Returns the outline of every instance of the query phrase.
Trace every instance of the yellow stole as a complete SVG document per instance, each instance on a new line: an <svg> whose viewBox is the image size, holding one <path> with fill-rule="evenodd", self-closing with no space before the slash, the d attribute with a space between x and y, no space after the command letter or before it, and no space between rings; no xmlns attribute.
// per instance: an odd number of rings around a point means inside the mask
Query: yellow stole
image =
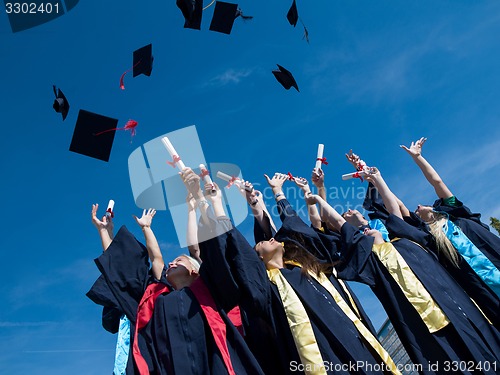
<svg viewBox="0 0 500 375"><path fill-rule="evenodd" d="M436 332L445 327L449 324L449 320L420 281L415 275L404 259L399 253L392 243L386 242L381 244L374 244L372 250L397 283L408 300L416 310L426 325L430 333Z"/></svg>
<svg viewBox="0 0 500 375"><path fill-rule="evenodd" d="M322 271L319 276L309 270L309 275L328 291L339 307L344 313L353 323L360 334L379 356L386 365L388 369L390 369L393 374L401 374L397 367L390 356L379 342L360 320L341 295ZM301 267L300 264L292 261L288 261L285 263ZM354 307L355 305L349 292L348 294L351 299L351 304L352 302Z"/></svg>
<svg viewBox="0 0 500 375"><path fill-rule="evenodd" d="M322 357L307 313L299 298L291 286L278 268L266 271L271 282L277 286L287 319L299 356L304 367L304 372L309 375L327 375Z"/></svg>

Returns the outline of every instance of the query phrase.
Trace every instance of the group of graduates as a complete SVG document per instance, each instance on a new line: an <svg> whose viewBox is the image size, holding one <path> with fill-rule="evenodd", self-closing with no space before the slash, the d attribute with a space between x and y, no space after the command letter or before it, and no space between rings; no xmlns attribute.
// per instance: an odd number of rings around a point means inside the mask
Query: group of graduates
<svg viewBox="0 0 500 375"><path fill-rule="evenodd" d="M250 244L225 215L221 192L217 185L200 187L200 177L187 167L179 174L187 189L188 222L187 233L190 255L180 255L166 265L151 227L156 210L144 210L142 217L135 217L145 236L145 247L123 225L115 236L110 216L97 217L98 204L92 207L92 220L99 232L104 252L95 261L101 274L87 294L94 302L103 306L102 321L105 329L118 335L114 374L285 374L290 373L323 374L401 374L402 367L394 362L378 340L373 326L354 293L344 281L356 281L368 285L382 304L417 372L423 374L499 374L500 367L500 239L450 191L438 174L421 154L426 139L422 138L405 149L434 188L438 198L432 206L420 206L412 213L392 192L377 168L369 167L352 151L346 157L369 183L364 206L370 212L368 219L354 209L339 214L327 201L323 170L315 168L311 176L318 193L314 195L306 179L296 177L292 180L304 192L311 224L304 223L286 198L282 185L292 178L287 174L264 175L274 195L282 224L277 231L263 201L263 195L248 182L241 182L238 187L249 204L254 217L255 245Z"/></svg>

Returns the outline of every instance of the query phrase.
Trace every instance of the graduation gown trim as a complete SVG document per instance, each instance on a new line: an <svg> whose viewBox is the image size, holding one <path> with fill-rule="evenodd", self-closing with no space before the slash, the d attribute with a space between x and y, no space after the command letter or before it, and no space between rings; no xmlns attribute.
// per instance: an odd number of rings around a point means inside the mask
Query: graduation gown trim
<svg viewBox="0 0 500 375"><path fill-rule="evenodd" d="M373 349L387 366L393 374L401 374L397 367L390 356L380 343L366 327L359 318L349 306L324 273L320 273L319 277L313 272L309 271L308 274L327 290L339 307L344 313L353 323L356 328L366 341ZM301 265L295 262L288 261L285 263L295 265L301 268Z"/></svg>
<svg viewBox="0 0 500 375"><path fill-rule="evenodd" d="M304 366L304 372L309 375L327 375L326 371L321 353L314 334L313 329L306 311L300 299L279 269L266 270L270 281L276 285L280 295L288 322L301 362Z"/></svg>
<svg viewBox="0 0 500 375"><path fill-rule="evenodd" d="M138 344L138 332L146 326L151 319L154 311L155 302L159 295L170 292L169 287L160 283L153 283L147 287L140 302L138 307L137 316L133 346L133 354L136 365L140 375L146 375L150 374L148 366L140 351Z"/></svg>
<svg viewBox="0 0 500 375"><path fill-rule="evenodd" d="M431 333L436 332L445 327L449 324L449 320L420 281L413 272L404 259L391 242L385 242L381 244L374 244L372 250L402 290L405 296L416 310Z"/></svg>
<svg viewBox="0 0 500 375"><path fill-rule="evenodd" d="M231 361L226 338L226 325L218 311L214 300L209 290L200 277L191 284L190 288L199 303L206 318L217 347L221 353L225 365L229 374L230 375L236 375Z"/></svg>
<svg viewBox="0 0 500 375"><path fill-rule="evenodd" d="M348 297L354 310L353 312L357 315L357 317L361 318L361 315L358 309L357 305L352 296L349 290L346 286L343 280L337 278L337 273L336 272L334 268L333 272L335 277L338 281L341 286Z"/></svg>

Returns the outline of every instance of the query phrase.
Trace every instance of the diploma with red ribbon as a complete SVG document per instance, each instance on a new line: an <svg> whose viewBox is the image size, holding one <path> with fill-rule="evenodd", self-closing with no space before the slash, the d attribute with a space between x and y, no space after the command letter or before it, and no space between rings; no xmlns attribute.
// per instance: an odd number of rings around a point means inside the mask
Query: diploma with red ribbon
<svg viewBox="0 0 500 375"><path fill-rule="evenodd" d="M199 165L200 171L201 171L200 176L203 180L206 186L206 184L212 185L211 186L211 194L215 194L216 192L215 185L214 185L209 172L203 163Z"/></svg>
<svg viewBox="0 0 500 375"><path fill-rule="evenodd" d="M164 137L163 136L162 141L166 148L172 158L172 161L167 161L167 165L168 164L175 168L177 165L177 167L181 172L185 167L185 166L172 144L168 138L169 137Z"/></svg>
<svg viewBox="0 0 500 375"><path fill-rule="evenodd" d="M316 160L315 169L317 170L321 169L322 165L322 164L327 165L328 165L328 163L326 159L326 157L323 157L324 149L324 145L322 144L318 144L317 156Z"/></svg>
<svg viewBox="0 0 500 375"><path fill-rule="evenodd" d="M108 206L105 214L108 219L110 218L114 218L114 214L113 210L115 202L113 201L115 200L109 200Z"/></svg>
<svg viewBox="0 0 500 375"><path fill-rule="evenodd" d="M227 174L220 171L217 172L217 177L227 182L228 182L228 184L225 188L230 188L233 184L240 188L240 190L243 186L245 190L249 192L253 191L253 187L244 187L244 181L239 178L235 176L231 176Z"/></svg>

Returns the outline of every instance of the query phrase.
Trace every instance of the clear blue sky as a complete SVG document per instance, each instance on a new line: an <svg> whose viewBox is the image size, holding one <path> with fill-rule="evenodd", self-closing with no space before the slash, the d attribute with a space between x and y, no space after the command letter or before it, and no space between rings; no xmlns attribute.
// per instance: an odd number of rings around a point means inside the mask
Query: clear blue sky
<svg viewBox="0 0 500 375"><path fill-rule="evenodd" d="M0 50L2 135L1 139L2 207L0 314L0 367L5 374L108 374L112 372L115 338L100 327L101 309L84 296L99 273L92 260L101 253L98 235L90 220L91 203L105 205L112 197L116 202L116 225L126 224L140 239L142 234L130 215L141 213L134 203L128 175L128 156L136 147L162 134L196 124L207 162L226 162L240 165L246 178L263 183L262 174L280 171L310 177L318 142L323 144L330 164L325 167L327 186L341 188L348 196L330 201L334 204L361 204L356 196L361 182L341 182L340 175L351 170L342 155L352 147L371 165L378 165L392 188L412 210L418 203L433 203L434 193L399 145L426 135L429 139L423 154L433 163L454 193L474 210L486 216L499 216L500 112L500 3L492 1L297 1L299 12L310 33L310 45L302 39L302 27L291 28L285 17L291 1L240 1L240 7L255 19L245 22L237 18L231 36L208 31L213 7L205 12L201 31L183 29L183 19L174 1L108 1L86 0L60 18L20 33L12 33L5 12L0 15ZM130 117L140 122L132 145L128 133L117 132L109 164L68 151L79 108L120 119L121 127ZM131 65L132 50L153 42L154 66L151 77L125 77L126 91L118 89L119 75ZM179 253L169 212L162 211L155 217L154 228L167 260ZM72 106L66 122L52 110L52 83L63 89ZM293 72L301 91L285 91L270 73L279 64ZM385 316L367 289L356 287L377 327ZM251 219L240 225L244 234L250 234Z"/></svg>

